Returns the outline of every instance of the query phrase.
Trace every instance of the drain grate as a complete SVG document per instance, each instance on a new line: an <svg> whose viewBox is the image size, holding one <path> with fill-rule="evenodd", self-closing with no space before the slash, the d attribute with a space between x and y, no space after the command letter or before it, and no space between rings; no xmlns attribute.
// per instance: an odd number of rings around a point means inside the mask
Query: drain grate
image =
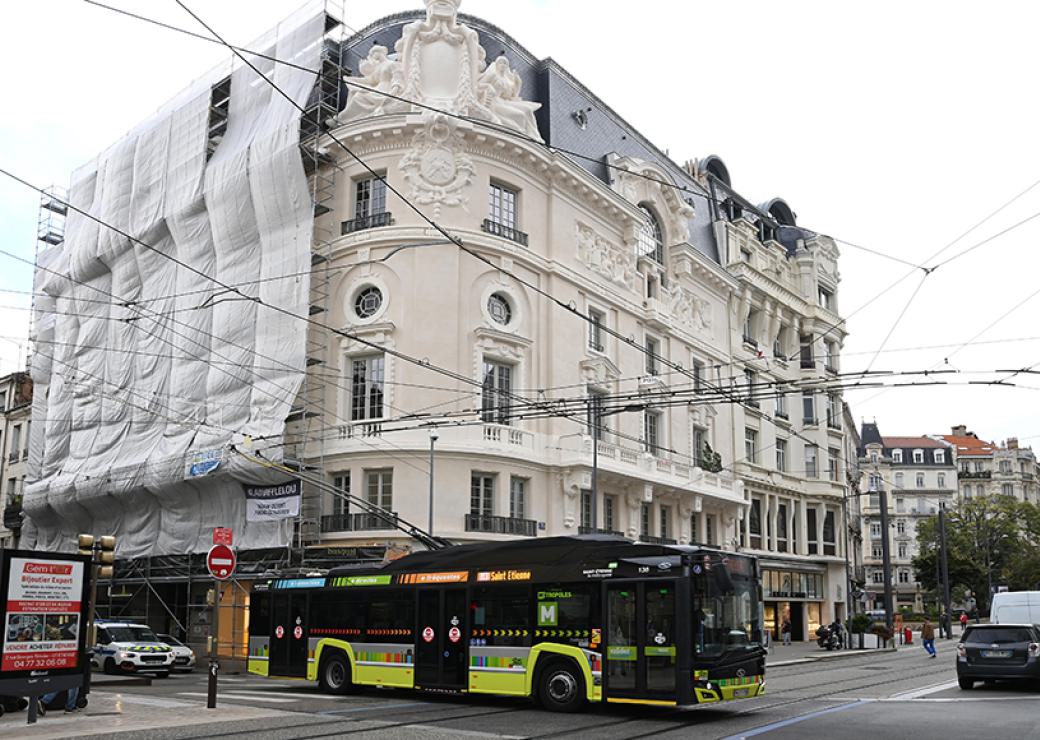
<svg viewBox="0 0 1040 740"><path fill-rule="evenodd" d="M858 670L873 671L882 671L891 669L887 666L860 666Z"/></svg>

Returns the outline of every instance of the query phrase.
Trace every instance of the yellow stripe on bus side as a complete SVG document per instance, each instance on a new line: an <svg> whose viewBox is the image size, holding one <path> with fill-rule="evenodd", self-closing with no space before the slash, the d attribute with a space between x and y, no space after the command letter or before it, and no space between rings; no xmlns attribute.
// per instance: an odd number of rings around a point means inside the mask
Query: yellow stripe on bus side
<svg viewBox="0 0 1040 740"><path fill-rule="evenodd" d="M605 700L609 703L616 703L635 704L661 706L677 706L677 701L657 700L634 699L615 697L609 697Z"/></svg>

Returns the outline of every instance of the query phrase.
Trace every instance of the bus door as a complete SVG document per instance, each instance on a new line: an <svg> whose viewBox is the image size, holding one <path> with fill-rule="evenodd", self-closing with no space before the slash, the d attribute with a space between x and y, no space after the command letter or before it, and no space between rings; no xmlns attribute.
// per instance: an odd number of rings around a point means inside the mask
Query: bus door
<svg viewBox="0 0 1040 740"><path fill-rule="evenodd" d="M468 632L465 588L432 588L418 590L415 682L417 686L429 688L463 689L467 684L466 647L468 643Z"/></svg>
<svg viewBox="0 0 1040 740"><path fill-rule="evenodd" d="M271 623L269 665L269 675L275 676L306 677L308 658L308 633L306 619L306 593L297 593L272 591L270 596L271 604Z"/></svg>
<svg viewBox="0 0 1040 740"><path fill-rule="evenodd" d="M604 697L663 699L676 696L676 659L680 641L676 628L676 585L673 579L649 579L641 582L615 582L606 585L607 600L604 660Z"/></svg>

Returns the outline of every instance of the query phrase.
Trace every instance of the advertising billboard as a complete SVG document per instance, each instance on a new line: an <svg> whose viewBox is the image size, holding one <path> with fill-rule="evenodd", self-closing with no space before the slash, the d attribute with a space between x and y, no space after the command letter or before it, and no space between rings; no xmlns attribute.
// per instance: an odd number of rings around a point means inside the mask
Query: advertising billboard
<svg viewBox="0 0 1040 740"><path fill-rule="evenodd" d="M2 619L3 637L0 647L0 678L10 678L82 672L87 618L90 559L84 556L56 553L41 553L25 551L4 551L2 561L3 615Z"/></svg>

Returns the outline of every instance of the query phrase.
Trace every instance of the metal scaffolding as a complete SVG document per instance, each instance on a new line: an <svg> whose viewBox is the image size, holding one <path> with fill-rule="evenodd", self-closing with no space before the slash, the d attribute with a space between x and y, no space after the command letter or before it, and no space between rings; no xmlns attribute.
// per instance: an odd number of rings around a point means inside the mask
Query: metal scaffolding
<svg viewBox="0 0 1040 740"><path fill-rule="evenodd" d="M301 150L314 208L314 227L311 251L311 274L309 314L318 318L317 323L309 325L306 346L306 370L297 401L287 421L286 442L286 464L325 479L325 446L323 429L328 423L325 373L328 365L329 333L324 327L329 312L332 242L338 236L332 219L325 216L332 213L336 188L336 161L323 150L324 136L330 122L340 111L343 96L341 55L344 29L340 19L343 7L338 7L338 16L331 13L334 3L325 3L326 22L318 77L301 120ZM291 563L301 564L307 547L317 544L320 538L323 494L320 488L304 481L299 515L296 520L292 548L297 554L289 558Z"/></svg>

